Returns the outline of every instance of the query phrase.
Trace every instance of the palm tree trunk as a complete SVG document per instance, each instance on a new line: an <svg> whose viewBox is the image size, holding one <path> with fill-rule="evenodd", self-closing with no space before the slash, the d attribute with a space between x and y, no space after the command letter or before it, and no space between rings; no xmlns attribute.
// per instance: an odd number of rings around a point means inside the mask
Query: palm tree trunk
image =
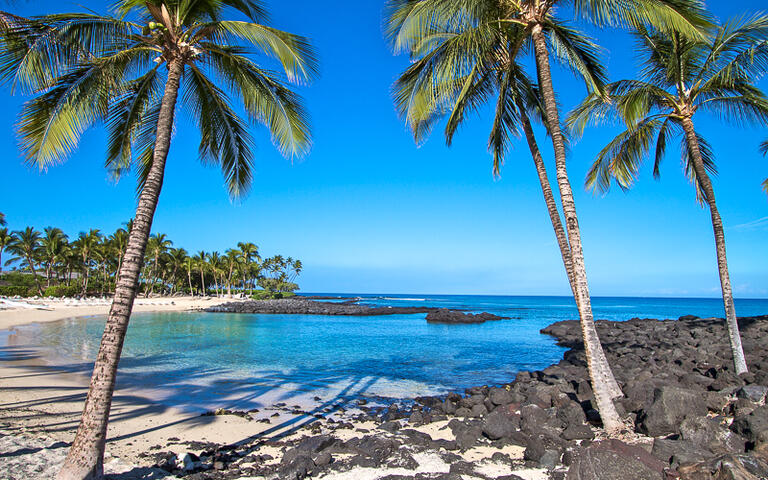
<svg viewBox="0 0 768 480"><path fill-rule="evenodd" d="M682 122L692 160L693 167L700 187L705 195L711 214L712 227L714 233L719 274L727 326L736 375L746 373L748 369L742 345L736 314L726 255L726 248L723 224L716 204L713 186L704 166L693 122L690 117L685 117Z"/></svg>
<svg viewBox="0 0 768 480"><path fill-rule="evenodd" d="M206 291L204 275L202 268L200 269L201 283L202 287L202 291L201 295L204 296L206 295L207 291Z"/></svg>
<svg viewBox="0 0 768 480"><path fill-rule="evenodd" d="M597 405L605 430L609 433L618 432L623 426L612 400L622 395L605 356L595 327L584 261L577 215L572 191L567 173L565 144L560 127L559 113L551 77L548 51L541 25L536 24L532 31L539 82L545 107L546 118L554 149L556 164L556 174L570 246L573 276L573 289L580 316L580 322L589 372Z"/></svg>
<svg viewBox="0 0 768 480"><path fill-rule="evenodd" d="M191 271L189 270L187 270L188 276L188 281L190 289L190 295L193 296L194 296L193 288L191 278Z"/></svg>
<svg viewBox="0 0 768 480"><path fill-rule="evenodd" d="M109 415L119 361L137 288L139 274L143 261L152 223L163 181L165 163L170 145L174 114L180 80L184 67L183 60L175 59L168 63L168 73L158 119L155 147L152 164L144 187L140 195L133 226L129 234L126 254L119 276L114 297L95 364L79 428L57 480L101 480L103 476L103 460Z"/></svg>
<svg viewBox="0 0 768 480"><path fill-rule="evenodd" d="M35 283L38 290L39 295L43 297L43 291L41 285L37 276L33 261L30 255L27 255L26 257L30 268L33 275L33 279Z"/></svg>
<svg viewBox="0 0 768 480"><path fill-rule="evenodd" d="M572 259L567 236L562 224L560 215L548 178L546 168L533 131L528 117L523 108L519 107L523 129L537 172L547 208L560 250L565 269L569 280L569 284L575 297Z"/></svg>

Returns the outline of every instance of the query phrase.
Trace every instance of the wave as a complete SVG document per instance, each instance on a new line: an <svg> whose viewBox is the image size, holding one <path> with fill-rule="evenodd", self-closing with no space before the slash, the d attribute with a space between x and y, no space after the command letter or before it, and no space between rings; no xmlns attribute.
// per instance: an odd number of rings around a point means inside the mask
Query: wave
<svg viewBox="0 0 768 480"><path fill-rule="evenodd" d="M384 300L406 301L425 301L428 299L422 298L415 298L395 297L379 297Z"/></svg>

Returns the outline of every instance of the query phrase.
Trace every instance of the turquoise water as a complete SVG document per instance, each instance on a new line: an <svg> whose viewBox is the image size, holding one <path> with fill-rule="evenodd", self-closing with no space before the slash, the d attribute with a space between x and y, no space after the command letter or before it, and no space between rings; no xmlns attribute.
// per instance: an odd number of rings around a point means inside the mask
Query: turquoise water
<svg viewBox="0 0 768 480"><path fill-rule="evenodd" d="M438 306L496 313L513 319L476 325L439 325L426 323L424 314L362 317L294 315L259 315L204 313L142 313L133 315L120 366L119 385L154 390L158 399L176 405L219 406L222 398L230 398L239 407L262 405L265 392L284 390L286 398L299 392L324 395L335 388L334 395L403 398L461 390L476 385L510 382L518 370L540 369L560 360L564 350L538 331L555 321L578 317L571 299L564 297L420 296L364 296L363 303L382 305L411 305ZM23 327L0 333L0 361L23 348L40 351L59 369L89 373L104 325L104 317L91 317ZM632 317L675 318L681 315L721 316L722 304L716 299L595 298L594 311L597 319L625 320ZM743 316L768 313L768 300L736 300L737 312Z"/></svg>

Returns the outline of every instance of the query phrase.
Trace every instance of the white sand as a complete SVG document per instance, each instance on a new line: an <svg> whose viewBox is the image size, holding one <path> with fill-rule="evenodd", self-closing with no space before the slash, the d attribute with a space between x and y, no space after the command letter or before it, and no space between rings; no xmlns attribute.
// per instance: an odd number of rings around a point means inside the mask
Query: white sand
<svg viewBox="0 0 768 480"><path fill-rule="evenodd" d="M259 440L277 439L284 434L289 439L307 435L306 431L292 433L296 428L315 420L310 415L296 415L269 406L279 402L301 406L304 411L317 404L308 394L290 390L288 385L259 394L258 402L266 407L253 417L271 419L269 424L230 415L205 416L162 405L152 399L148 392L121 388L117 386L110 419L106 456L110 471L116 472L132 464L147 465L148 461L138 456L159 445L158 451L174 451L180 456L192 450L183 442L196 441L229 444ZM71 442L78 424L88 384L87 375L63 373L48 366L40 357L0 360L0 434L30 439L45 438L42 444L56 441ZM108 301L90 301L77 305L41 300L33 303L42 304L47 310L32 309L17 305L0 311L0 330L34 322L48 322L81 316L102 315L108 312ZM447 473L450 467L436 451L412 454L419 466L415 471L402 468L354 468L346 472L332 473L319 477L324 480L373 480L389 475L413 475L419 473ZM478 463L477 472L493 477L513 473L527 480L542 480L548 478L546 471L537 469L513 470L509 465L490 461L490 456L499 451L515 459L522 459L523 448L512 446L498 449L487 446L478 446L460 454L464 459ZM181 297L170 299L138 299L134 307L134 312L200 310L231 299ZM414 428L437 440L451 440L455 438L445 420ZM332 434L342 440L365 435L361 430L387 435L376 431L376 423L356 423L352 429L335 430ZM337 393L356 394L348 385L330 385L325 391L311 393L325 399L334 398ZM275 458L270 463L278 462L282 456L282 448L262 444L255 453L268 454ZM50 458L41 462L58 463L66 448L45 451ZM226 398L221 401L234 402L238 399ZM6 437L8 442L14 442L13 437Z"/></svg>

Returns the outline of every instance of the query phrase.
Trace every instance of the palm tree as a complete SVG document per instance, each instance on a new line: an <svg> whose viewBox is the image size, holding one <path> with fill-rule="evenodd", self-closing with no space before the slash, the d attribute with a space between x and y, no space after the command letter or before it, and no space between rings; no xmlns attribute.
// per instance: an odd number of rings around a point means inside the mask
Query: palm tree
<svg viewBox="0 0 768 480"><path fill-rule="evenodd" d="M227 269L227 295L230 296L232 295L232 284L233 276L238 268L241 266L240 252L235 249L228 249L225 253L225 262Z"/></svg>
<svg viewBox="0 0 768 480"><path fill-rule="evenodd" d="M266 124L280 153L290 157L306 153L311 145L308 121L300 99L277 74L258 65L251 57L260 53L277 60L288 82L303 82L317 74L313 51L306 39L263 25L267 14L255 0L121 0L115 5L115 17L84 13L47 15L4 30L0 52L1 78L15 83L22 92L36 95L24 106L19 125L21 145L30 162L43 169L63 158L75 147L83 130L103 121L109 131L108 165L117 176L134 164L139 169L140 191L133 225L78 432L58 479L102 478L102 461L117 366L138 284L138 279L163 179L177 103L182 102L201 132L200 157L221 166L231 196L244 195L251 182L253 140L246 121L231 107L233 94L245 109L251 122ZM241 15L245 20L223 20L226 15Z"/></svg>
<svg viewBox="0 0 768 480"><path fill-rule="evenodd" d="M492 148L506 148L508 135L516 130L516 103L509 84L493 84L499 71L494 65L513 68L519 57L532 43L546 126L552 140L555 153L557 179L567 232L567 251L563 251L563 258L580 315L588 366L604 427L610 432L618 431L622 425L611 400L622 395L600 345L594 325L575 205L566 168L566 152L549 64L550 46L557 58L580 75L591 90L600 90L602 79L590 40L554 16L554 8L567 2L554 0L523 0L512 2L497 0L466 0L455 2L440 0L389 0L386 30L396 53L409 53L416 61L401 77L396 88L396 101L400 110L407 118L417 138L427 134L447 105L455 105L447 122L449 130L462 121L464 111L473 110L498 88L499 102L494 132L500 137L491 140ZM650 22L676 28L693 35L700 35L697 28L701 22L697 1L631 0L620 2L605 0L570 0L577 14L600 24L626 23L640 25ZM498 163L502 152L497 150L494 157ZM513 75L502 75L508 81L513 81Z"/></svg>
<svg viewBox="0 0 768 480"><path fill-rule="evenodd" d="M73 246L80 256L82 261L81 265L83 273L82 293L84 296L87 292L90 275L91 266L96 254L96 250L101 242L102 236L98 229L92 229L87 232L80 232L78 239L73 242Z"/></svg>
<svg viewBox="0 0 768 480"><path fill-rule="evenodd" d="M178 272L184 269L186 260L188 257L187 251L183 248L171 248L168 255L171 268L171 274L172 290L175 291L178 286L178 278L177 276Z"/></svg>
<svg viewBox="0 0 768 480"><path fill-rule="evenodd" d="M209 266L214 279L215 287L218 296L220 295L219 291L222 282L219 281L219 275L223 273L224 261L221 256L219 252L214 252L209 253L207 257ZM223 294L223 287L222 292Z"/></svg>
<svg viewBox="0 0 768 480"><path fill-rule="evenodd" d="M250 242L239 242L237 245L241 253L241 258L243 262L243 292L248 288L248 280L254 278L252 277L253 271L253 261L260 262L261 258L258 252L258 246Z"/></svg>
<svg viewBox="0 0 768 480"><path fill-rule="evenodd" d="M184 267L187 273L188 283L189 285L190 295L194 296L192 281L192 271L195 267L195 261L193 257L187 256L184 260Z"/></svg>
<svg viewBox="0 0 768 480"><path fill-rule="evenodd" d="M31 227L26 227L24 230L13 232L11 239L6 248L11 253L24 260L27 267L31 272L39 294L41 297L43 294L42 288L36 273L35 265L37 257L40 253L41 239L40 232Z"/></svg>
<svg viewBox="0 0 768 480"><path fill-rule="evenodd" d="M41 241L41 253L44 260L47 280L47 286L50 287L54 269L56 264L60 259L68 243L68 238L61 229L54 227L47 227L44 231L44 235Z"/></svg>
<svg viewBox="0 0 768 480"><path fill-rule="evenodd" d="M153 293L154 287L158 277L160 257L166 253L172 246L173 242L168 239L166 234L156 234L150 236L147 245L147 251L150 257L153 261L150 274L147 279L150 283L150 288L146 295Z"/></svg>
<svg viewBox="0 0 768 480"><path fill-rule="evenodd" d="M204 272L208 267L208 260L207 262L208 254L204 251L199 251L193 258L200 275L201 285L201 295L205 296L207 292L205 284L205 276Z"/></svg>
<svg viewBox="0 0 768 480"><path fill-rule="evenodd" d="M2 265L3 267L2 258L2 254L9 244L13 237L8 233L8 228L0 228L0 274L2 274Z"/></svg>
<svg viewBox="0 0 768 480"><path fill-rule="evenodd" d="M120 271L125 254L128 238L128 231L122 228L118 228L109 238L112 248L114 252L117 256L117 267L115 272L115 276Z"/></svg>
<svg viewBox="0 0 768 480"><path fill-rule="evenodd" d="M717 207L710 174L716 172L714 155L707 141L696 130L692 117L699 112L714 113L724 120L740 125L749 122L768 125L768 99L755 85L755 73L768 67L768 16L756 16L745 21L728 23L716 29L710 40L692 40L675 33L671 35L640 29L636 35L644 57L641 79L619 81L608 85L608 99L591 95L569 115L569 121L579 133L591 119L599 119L610 113L620 117L627 127L599 153L587 176L587 186L605 192L614 180L624 189L631 187L637 176L639 167L656 139L654 176L659 177L661 163L671 136L680 135L685 171L693 183L700 202L706 202L710 211L725 313L736 374L746 373L747 369L737 322L727 261L725 237L722 220Z"/></svg>
<svg viewBox="0 0 768 480"><path fill-rule="evenodd" d="M6 224L5 214L1 212L0 213L0 226L5 226Z"/></svg>

